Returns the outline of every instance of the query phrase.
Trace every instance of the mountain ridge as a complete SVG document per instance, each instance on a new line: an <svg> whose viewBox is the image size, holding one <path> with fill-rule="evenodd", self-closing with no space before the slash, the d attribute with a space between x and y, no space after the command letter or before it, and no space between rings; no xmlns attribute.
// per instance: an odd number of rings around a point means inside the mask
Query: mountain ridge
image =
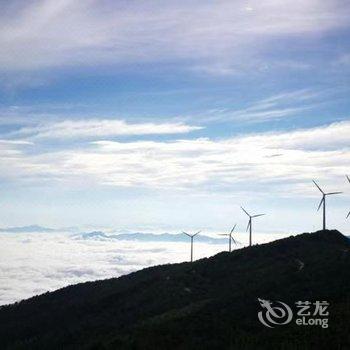
<svg viewBox="0 0 350 350"><path fill-rule="evenodd" d="M57 232L58 229L54 229L41 226L37 225L27 225L29 226L10 227L4 228L0 228L0 232L17 233L36 233L53 232Z"/></svg>
<svg viewBox="0 0 350 350"><path fill-rule="evenodd" d="M77 239L81 238L84 239L112 239L133 241L166 242L187 242L189 241L188 237L181 233L176 233L172 234L168 233L162 233L158 234L137 232L131 233L107 234L102 231L94 231L90 232L85 232L80 234L76 234L75 237ZM217 238L205 235L198 235L195 242L202 243L223 244L227 244L227 238Z"/></svg>
<svg viewBox="0 0 350 350"><path fill-rule="evenodd" d="M350 346L348 318L350 313L350 241L338 231L320 231L281 239L273 242L235 250L231 253L221 252L212 257L198 260L192 263L167 264L148 268L117 278L80 284L28 299L0 309L0 323L4 325L0 330L0 343L6 345L5 349L59 349L63 346L67 349L149 349L159 348L186 349L271 349L271 344L276 342L284 349L328 349L334 346L345 348ZM259 309L258 298L277 300L292 304L299 300L327 300L331 303L329 329L313 327L304 328L291 324L271 331L258 322L257 315Z"/></svg>
<svg viewBox="0 0 350 350"><path fill-rule="evenodd" d="M112 233L107 233L103 231L92 231L88 232L72 233L72 237L76 239L87 239L106 240L111 239L132 241L157 242L188 242L188 237L187 237L181 233L167 233L167 232L158 234L145 232ZM54 233L71 232L73 228L49 228L38 225L29 225L27 226L0 228L0 233L41 233ZM227 239L213 237L206 235L200 235L196 237L196 242L201 243L223 244L227 243Z"/></svg>

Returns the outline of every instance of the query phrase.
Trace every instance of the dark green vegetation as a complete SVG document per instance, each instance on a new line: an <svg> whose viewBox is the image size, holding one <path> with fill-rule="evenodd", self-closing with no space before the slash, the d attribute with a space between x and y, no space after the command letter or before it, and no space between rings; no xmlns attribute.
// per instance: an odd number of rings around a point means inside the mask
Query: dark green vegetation
<svg viewBox="0 0 350 350"><path fill-rule="evenodd" d="M350 241L337 231L321 231L280 240L271 243L238 250L231 253L223 252L211 258L189 263L166 265L149 268L118 278L76 285L29 299L0 309L0 349L119 349L202 349L350 349ZM306 301L326 300L330 302L329 328L325 329L318 326L296 326L294 322L273 329L267 328L259 323L256 314L261 310L257 297L272 300L280 300L293 306L297 300Z"/></svg>

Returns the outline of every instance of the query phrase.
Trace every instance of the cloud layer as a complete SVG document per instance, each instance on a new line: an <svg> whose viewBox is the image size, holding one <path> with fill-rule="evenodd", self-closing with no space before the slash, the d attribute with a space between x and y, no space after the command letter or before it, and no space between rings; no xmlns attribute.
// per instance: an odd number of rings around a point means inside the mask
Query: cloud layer
<svg viewBox="0 0 350 350"><path fill-rule="evenodd" d="M243 123L259 123L272 121L302 114L314 107L316 98L322 97L322 93L319 91L312 91L308 89L302 89L295 91L280 93L258 101L254 102L248 107L237 110L225 109L212 111L208 116L203 118L203 120L208 122L223 121L233 121Z"/></svg>
<svg viewBox="0 0 350 350"><path fill-rule="evenodd" d="M138 123L136 124L128 123L122 120L87 119L83 120L68 120L42 124L32 127L24 127L13 134L19 136L38 138L64 139L91 138L121 136L150 135L175 134L186 133L197 130L202 129L201 127L188 125L181 123Z"/></svg>
<svg viewBox="0 0 350 350"><path fill-rule="evenodd" d="M270 187L275 185L279 188L289 188L292 183L297 187L313 178L320 178L333 181L338 177L343 177L350 165L350 151L348 141L350 130L350 122L341 122L322 127L287 132L254 134L218 140L208 138L186 139L171 141L92 141L86 145L72 146L62 150L32 152L33 146L29 144L3 141L0 145L0 150L3 160L0 166L2 177L8 180L19 180L41 182L45 180L69 183L104 185L122 187L137 187L203 190L209 186L212 191L228 188L232 191L245 190L252 182L265 184L266 191L270 191ZM56 136L61 132L60 126L57 132L53 130L50 134Z"/></svg>
<svg viewBox="0 0 350 350"><path fill-rule="evenodd" d="M187 261L189 257L189 247L187 243L145 242L116 241L110 240L105 241L77 239L67 234L55 234L39 233L25 234L1 233L0 238L0 244L2 248L2 253L0 257L0 305L10 303L42 293L55 290L71 284L100 279L115 277L150 266L161 264ZM204 243L198 243L195 247L194 257L198 258L212 255L227 248L227 245L212 245Z"/></svg>
<svg viewBox="0 0 350 350"><path fill-rule="evenodd" d="M207 1L192 0L173 3L154 0L142 4L134 1L102 1L91 0L80 2L69 0L59 1L44 0L40 1L16 1L3 5L0 30L0 70L31 70L41 68L78 65L87 66L104 63L154 62L180 60L195 61L198 68L205 67L226 73L235 69L231 66L242 66L247 59L259 61L258 54L263 55L270 42L282 37L311 36L341 28L348 27L349 7L344 1L323 1L319 0L287 1L270 0L264 1L223 0L214 3Z"/></svg>

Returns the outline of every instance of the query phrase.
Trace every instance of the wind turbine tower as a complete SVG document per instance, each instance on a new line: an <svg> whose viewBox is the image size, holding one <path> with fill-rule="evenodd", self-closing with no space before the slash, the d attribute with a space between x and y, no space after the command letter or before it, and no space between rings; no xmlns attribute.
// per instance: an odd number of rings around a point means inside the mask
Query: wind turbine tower
<svg viewBox="0 0 350 350"><path fill-rule="evenodd" d="M319 190L322 194L322 198L320 202L317 211L318 209L318 212L322 205L323 207L323 230L326 230L326 197L330 195L340 194L343 192L333 192L325 193L315 181L313 180L314 183Z"/></svg>
<svg viewBox="0 0 350 350"><path fill-rule="evenodd" d="M196 234L191 235L186 232L183 232L183 234L188 235L186 236L190 237L191 241L191 262L193 262L193 241L194 237L200 233L202 231L199 231L195 233Z"/></svg>
<svg viewBox="0 0 350 350"><path fill-rule="evenodd" d="M249 218L248 224L247 227L247 232L249 229L249 246L253 245L252 244L252 219L258 217L266 215L264 214L250 215L242 206L241 208Z"/></svg>

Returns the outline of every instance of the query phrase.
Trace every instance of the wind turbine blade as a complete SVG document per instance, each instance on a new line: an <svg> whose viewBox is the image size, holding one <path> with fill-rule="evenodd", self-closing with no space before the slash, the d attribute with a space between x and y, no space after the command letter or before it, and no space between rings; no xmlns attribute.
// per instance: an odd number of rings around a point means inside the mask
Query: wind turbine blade
<svg viewBox="0 0 350 350"><path fill-rule="evenodd" d="M220 236L228 236L230 234L217 234Z"/></svg>
<svg viewBox="0 0 350 350"><path fill-rule="evenodd" d="M250 215L242 206L241 208L246 214L247 215L250 217Z"/></svg>
<svg viewBox="0 0 350 350"><path fill-rule="evenodd" d="M252 216L252 218L254 218L266 215L267 214L260 214Z"/></svg>
<svg viewBox="0 0 350 350"><path fill-rule="evenodd" d="M349 212L346 218L349 218L350 214L350 210Z"/></svg>
<svg viewBox="0 0 350 350"><path fill-rule="evenodd" d="M323 196L319 204L317 211L320 211L318 210L322 207L321 206L325 199Z"/></svg>
<svg viewBox="0 0 350 350"><path fill-rule="evenodd" d="M324 193L317 183L313 180L312 180L314 184L315 184L322 194L324 194Z"/></svg>
<svg viewBox="0 0 350 350"><path fill-rule="evenodd" d="M197 232L192 236L195 237L197 235L201 232L201 230Z"/></svg>
<svg viewBox="0 0 350 350"><path fill-rule="evenodd" d="M249 220L246 231L248 231L250 227L251 223L251 220Z"/></svg>
<svg viewBox="0 0 350 350"><path fill-rule="evenodd" d="M231 235L233 233L237 225L236 223L231 230L230 233Z"/></svg>
<svg viewBox="0 0 350 350"><path fill-rule="evenodd" d="M349 183L350 183L350 178L347 174L346 177Z"/></svg>
<svg viewBox="0 0 350 350"><path fill-rule="evenodd" d="M337 194L341 194L344 192L329 192L331 193L326 193L326 195L332 195Z"/></svg>
<svg viewBox="0 0 350 350"><path fill-rule="evenodd" d="M236 240L232 237L231 238L232 240L235 245L240 244L242 244L240 242Z"/></svg>
<svg viewBox="0 0 350 350"><path fill-rule="evenodd" d="M181 232L184 234L188 236L189 237L190 237L192 236L185 232Z"/></svg>

